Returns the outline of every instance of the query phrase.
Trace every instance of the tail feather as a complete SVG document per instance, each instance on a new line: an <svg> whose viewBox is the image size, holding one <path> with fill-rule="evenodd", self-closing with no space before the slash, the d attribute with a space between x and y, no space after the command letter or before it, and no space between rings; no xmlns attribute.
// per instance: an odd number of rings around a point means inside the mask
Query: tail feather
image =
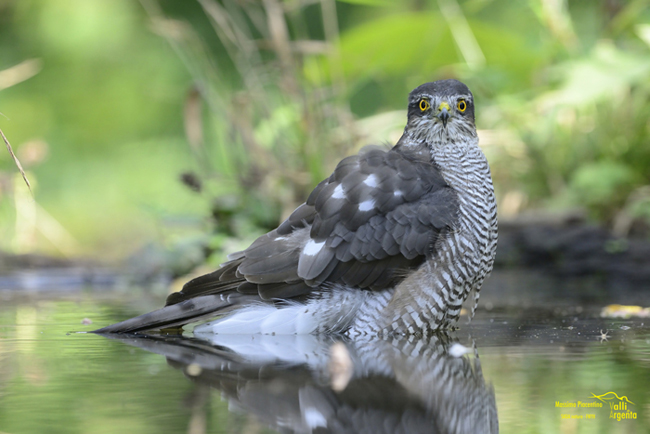
<svg viewBox="0 0 650 434"><path fill-rule="evenodd" d="M166 302L166 306L174 305L193 298L206 295L219 294L227 292L236 291L239 286L246 283L245 278L236 276L237 268L242 261L232 261L225 264L214 272L200 276L191 280L184 285L181 291L170 294Z"/></svg>
<svg viewBox="0 0 650 434"><path fill-rule="evenodd" d="M197 321L209 316L213 317L216 311L227 312L233 306L238 305L242 298L250 298L236 294L232 294L225 297L222 293L217 295L209 295L196 297L176 304L166 306L162 308L94 331L93 333L129 333L157 329L174 327Z"/></svg>

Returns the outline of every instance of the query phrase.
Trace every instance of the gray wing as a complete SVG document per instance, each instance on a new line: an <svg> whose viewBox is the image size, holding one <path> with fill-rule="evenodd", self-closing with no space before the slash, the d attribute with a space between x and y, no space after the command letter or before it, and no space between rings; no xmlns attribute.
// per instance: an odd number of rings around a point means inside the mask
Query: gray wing
<svg viewBox="0 0 650 434"><path fill-rule="evenodd" d="M458 200L454 191L448 186L435 166L394 149L388 152L372 149L341 161L331 176L316 187L306 202L299 207L276 229L257 239L248 249L230 256L231 260L216 271L188 282L181 292L173 294L168 298L167 306L198 296L234 291L247 295L257 295L264 300L283 299L308 295L314 287L338 283L362 289L380 290L392 286L404 277L407 271L418 266L428 257L435 255L435 246L438 239L453 228L457 218Z"/></svg>

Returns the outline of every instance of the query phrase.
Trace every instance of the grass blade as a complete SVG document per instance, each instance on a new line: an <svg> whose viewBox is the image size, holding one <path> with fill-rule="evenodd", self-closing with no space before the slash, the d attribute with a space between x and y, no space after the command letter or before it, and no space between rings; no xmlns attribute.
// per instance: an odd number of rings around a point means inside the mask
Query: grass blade
<svg viewBox="0 0 650 434"><path fill-rule="evenodd" d="M10 154L12 157L22 176L33 197L33 192L29 181L21 164L19 160L16 156L8 140L0 128L0 134L2 137Z"/></svg>

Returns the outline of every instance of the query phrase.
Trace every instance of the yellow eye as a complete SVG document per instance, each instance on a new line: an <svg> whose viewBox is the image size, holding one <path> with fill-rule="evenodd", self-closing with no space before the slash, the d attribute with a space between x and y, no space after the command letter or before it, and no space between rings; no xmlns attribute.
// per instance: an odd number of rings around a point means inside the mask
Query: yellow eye
<svg viewBox="0 0 650 434"><path fill-rule="evenodd" d="M466 102L463 100L459 100L457 104L457 107L460 112L464 112L466 110L467 106Z"/></svg>
<svg viewBox="0 0 650 434"><path fill-rule="evenodd" d="M422 99L421 101L420 99L419 106L420 110L423 112L429 109L430 108L430 104L429 103L426 99Z"/></svg>

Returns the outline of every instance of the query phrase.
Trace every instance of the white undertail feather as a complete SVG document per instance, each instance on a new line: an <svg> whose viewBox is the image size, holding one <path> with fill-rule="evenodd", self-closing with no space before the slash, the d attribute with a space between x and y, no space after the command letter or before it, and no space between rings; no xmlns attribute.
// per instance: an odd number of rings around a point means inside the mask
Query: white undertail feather
<svg viewBox="0 0 650 434"><path fill-rule="evenodd" d="M269 305L260 304L244 307L224 318L197 326L194 331L198 333L212 332L218 334L270 334L285 335L314 333L318 325L316 317L309 315L309 307L302 305L293 305L280 308Z"/></svg>
<svg viewBox="0 0 650 434"><path fill-rule="evenodd" d="M261 303L243 307L225 317L199 325L194 329L195 333L203 334L207 333L224 334L253 334L286 335L321 333L340 333L347 330L360 309L371 295L369 291L349 291L342 288L334 288L319 294L305 304L284 302L277 306Z"/></svg>

